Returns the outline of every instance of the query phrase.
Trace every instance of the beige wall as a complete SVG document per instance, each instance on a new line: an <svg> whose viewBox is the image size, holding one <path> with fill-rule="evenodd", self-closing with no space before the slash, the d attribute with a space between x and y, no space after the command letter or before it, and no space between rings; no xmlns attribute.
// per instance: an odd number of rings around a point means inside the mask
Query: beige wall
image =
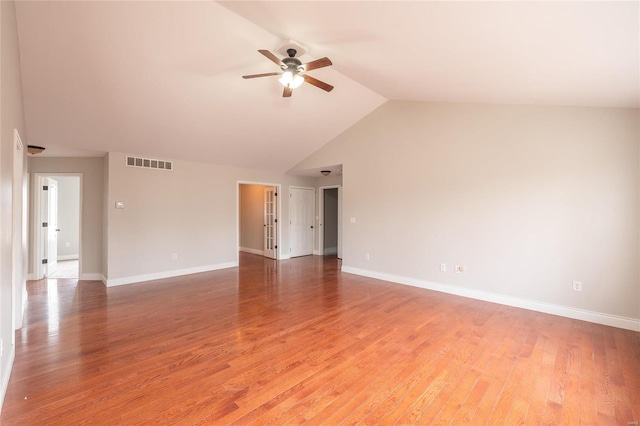
<svg viewBox="0 0 640 426"><path fill-rule="evenodd" d="M238 182L257 182L281 184L283 193L288 193L289 186L312 186L313 179L296 177L267 171L243 169L184 161L174 161L174 170L170 172L129 167L125 166L125 153L109 153L108 163L107 240L108 247L107 284L113 285L237 265L239 244L238 235ZM281 229L281 253L286 257L289 252L288 226ZM288 224L288 197L281 197L280 216ZM115 209L115 201L124 201L125 209ZM177 259L171 258L175 252Z"/></svg>
<svg viewBox="0 0 640 426"><path fill-rule="evenodd" d="M15 351L13 323L14 316L20 319L21 313L14 310L13 301L14 296L19 310L22 303L22 288L14 288L12 281L12 264L16 263L25 264L26 241L14 250L13 239L14 232L22 236L22 229L13 227L13 173L14 129L18 130L26 150L27 138L25 130L23 111L21 78L15 14L15 5L13 1L1 1L0 6L0 128L0 293L0 338L3 344L4 352L0 359L0 408L2 403L8 382ZM23 268L18 268L17 286L22 286L25 278ZM21 194L16 194L17 205L22 205Z"/></svg>
<svg viewBox="0 0 640 426"><path fill-rule="evenodd" d="M239 206L240 222L239 226L240 238L240 249L250 249L247 251L256 251L263 252L264 248L264 191L267 186L242 184L241 183L239 193Z"/></svg>
<svg viewBox="0 0 640 426"><path fill-rule="evenodd" d="M639 123L637 110L591 108L464 105L390 101L294 168L294 171L317 168L327 164L344 164L343 263L346 270L398 278L398 281L472 295L490 295L564 308L561 312L577 313L581 310L631 319L636 328L640 317L639 262ZM583 282L582 293L572 291L572 280ZM463 274L452 273L455 264L466 266ZM439 272L440 263L447 263L447 272Z"/></svg>
<svg viewBox="0 0 640 426"><path fill-rule="evenodd" d="M103 202L104 178L103 169L104 158L98 157L65 158L49 157L29 157L29 169L31 182L30 186L32 199L38 192L33 190L35 183L35 174L51 174L66 173L81 174L81 236L80 279L98 279L102 276L103 252ZM34 273L33 263L34 255L33 250L35 246L34 236L31 234L29 272ZM33 208L30 208L30 223L33 223Z"/></svg>

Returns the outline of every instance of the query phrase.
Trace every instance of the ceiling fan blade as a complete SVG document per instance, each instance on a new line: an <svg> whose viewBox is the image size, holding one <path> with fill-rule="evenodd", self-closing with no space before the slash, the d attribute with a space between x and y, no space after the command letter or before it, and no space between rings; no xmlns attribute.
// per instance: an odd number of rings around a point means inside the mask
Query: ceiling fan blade
<svg viewBox="0 0 640 426"><path fill-rule="evenodd" d="M280 67L283 65L282 61L274 55L274 54L267 50L258 50L258 51L273 62Z"/></svg>
<svg viewBox="0 0 640 426"><path fill-rule="evenodd" d="M273 72L271 73L267 73L248 75L242 76L242 78L246 79L253 78L262 77L279 75L283 73L279 72Z"/></svg>
<svg viewBox="0 0 640 426"><path fill-rule="evenodd" d="M288 87L284 87L283 96L284 97L291 97L293 91L294 90Z"/></svg>
<svg viewBox="0 0 640 426"><path fill-rule="evenodd" d="M303 65L305 71L308 71L328 66L332 65L332 63L330 59L326 57L325 57L310 62Z"/></svg>
<svg viewBox="0 0 640 426"><path fill-rule="evenodd" d="M305 81L306 82L326 91L329 92L335 87L312 77L308 75L303 76Z"/></svg>

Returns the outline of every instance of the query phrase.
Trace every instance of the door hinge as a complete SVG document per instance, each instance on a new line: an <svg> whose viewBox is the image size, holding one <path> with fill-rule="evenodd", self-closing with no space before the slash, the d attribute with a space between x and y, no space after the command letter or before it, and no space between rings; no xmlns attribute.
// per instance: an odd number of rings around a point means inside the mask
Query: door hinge
<svg viewBox="0 0 640 426"><path fill-rule="evenodd" d="M278 196L278 193L276 192L275 191L274 196Z"/></svg>
<svg viewBox="0 0 640 426"><path fill-rule="evenodd" d="M48 186L46 184L44 187L43 185L43 190L46 191L48 190Z"/></svg>
<svg viewBox="0 0 640 426"><path fill-rule="evenodd" d="M273 247L276 249L279 247L276 245Z"/></svg>
<svg viewBox="0 0 640 426"><path fill-rule="evenodd" d="M48 264L48 259L42 259L42 264Z"/></svg>
<svg viewBox="0 0 640 426"><path fill-rule="evenodd" d="M274 223L277 223L277 219L276 220L275 218Z"/></svg>
<svg viewBox="0 0 640 426"><path fill-rule="evenodd" d="M46 227L44 228L48 227L48 223L47 222L43 222L42 225L42 227Z"/></svg>

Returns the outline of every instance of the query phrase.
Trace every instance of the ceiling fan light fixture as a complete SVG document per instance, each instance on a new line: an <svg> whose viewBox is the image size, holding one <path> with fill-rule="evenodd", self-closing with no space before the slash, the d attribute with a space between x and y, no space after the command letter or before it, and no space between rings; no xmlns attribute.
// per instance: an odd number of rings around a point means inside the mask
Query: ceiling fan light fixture
<svg viewBox="0 0 640 426"><path fill-rule="evenodd" d="M329 176L331 173L331 171L329 170L322 170L320 173L324 176Z"/></svg>
<svg viewBox="0 0 640 426"><path fill-rule="evenodd" d="M279 81L282 85L291 89L298 88L304 81L304 77L290 70L286 70L282 75Z"/></svg>

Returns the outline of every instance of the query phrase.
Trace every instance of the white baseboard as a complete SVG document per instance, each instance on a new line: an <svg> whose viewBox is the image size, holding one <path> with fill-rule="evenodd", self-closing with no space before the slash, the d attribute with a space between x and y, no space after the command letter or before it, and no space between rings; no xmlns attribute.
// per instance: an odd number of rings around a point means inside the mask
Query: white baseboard
<svg viewBox="0 0 640 426"><path fill-rule="evenodd" d="M0 386L0 411L1 413L4 400L8 386L11 373L14 362L15 356L15 345L11 345L10 344L11 348L8 352L8 359L6 365L2 365L2 374ZM6 345L5 348L5 354L7 350Z"/></svg>
<svg viewBox="0 0 640 426"><path fill-rule="evenodd" d="M79 280L96 281L102 281L104 277L101 273L81 273L79 276Z"/></svg>
<svg viewBox="0 0 640 426"><path fill-rule="evenodd" d="M281 255L278 260L286 260L291 259L291 256L288 254L284 255Z"/></svg>
<svg viewBox="0 0 640 426"><path fill-rule="evenodd" d="M58 261L71 260L77 260L79 259L79 255L77 254L73 254L71 255L58 255L57 259Z"/></svg>
<svg viewBox="0 0 640 426"><path fill-rule="evenodd" d="M239 251L248 253L253 254L264 256L264 251L262 250L255 249L244 247L239 247Z"/></svg>
<svg viewBox="0 0 640 426"><path fill-rule="evenodd" d="M344 272L367 277L441 292L471 298L529 310L551 314L584 321L636 331L640 331L640 319L631 318L563 306L486 292L455 286L421 280L413 278L400 276L344 266L340 269Z"/></svg>
<svg viewBox="0 0 640 426"><path fill-rule="evenodd" d="M333 247L331 248L327 248L323 250L315 250L313 251L313 255L337 255L337 247Z"/></svg>
<svg viewBox="0 0 640 426"><path fill-rule="evenodd" d="M30 273L27 276L27 280L29 281L38 280L41 278L38 278L34 273Z"/></svg>
<svg viewBox="0 0 640 426"><path fill-rule="evenodd" d="M153 280L168 278L179 276L211 271L228 268L237 267L239 262L228 262L215 265L209 265L178 270L167 271L158 273L148 274L112 279L108 279L103 276L101 278L107 287L111 287L116 286L136 283Z"/></svg>

